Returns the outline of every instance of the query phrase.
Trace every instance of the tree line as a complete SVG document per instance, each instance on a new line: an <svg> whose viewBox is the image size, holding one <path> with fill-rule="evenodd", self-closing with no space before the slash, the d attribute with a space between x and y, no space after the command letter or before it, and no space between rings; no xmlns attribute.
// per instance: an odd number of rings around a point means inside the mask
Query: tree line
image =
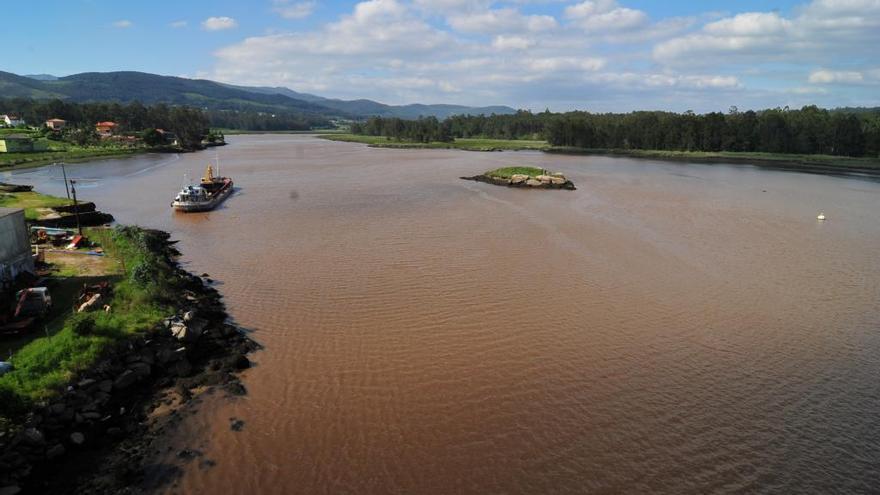
<svg viewBox="0 0 880 495"><path fill-rule="evenodd" d="M58 99L48 100L37 100L25 98L0 98L0 113L9 113L21 116L30 125L39 125L52 117L67 120L67 125L73 128L91 128L99 121L112 121L119 124L119 133L137 132L153 128L169 130L184 140L191 141L197 132L204 137L209 127L263 131L286 130L306 130L318 127L330 127L330 122L326 118L305 113L289 112L274 113L249 110L225 110L203 109L182 105L171 105L161 104L145 105L139 102L126 103L106 102L74 103Z"/></svg>
<svg viewBox="0 0 880 495"><path fill-rule="evenodd" d="M120 134L133 134L152 129L163 129L174 133L181 147L188 149L194 149L200 147L202 139L209 132L209 122L204 112L200 109L183 106L171 106L160 104L147 106L137 102L122 104L113 102L75 103L58 100L36 100L21 98L0 99L0 113L12 113L22 117L30 126L40 126L48 119L57 118L66 120L65 137L69 140L78 144L88 144L97 140L94 127L97 122L108 121L115 122L118 126L114 131Z"/></svg>
<svg viewBox="0 0 880 495"><path fill-rule="evenodd" d="M727 113L715 112L703 114L654 111L640 111L628 113L594 113L579 111L563 113L521 111L511 115L471 116L454 116L442 121L429 118L408 121L395 118L374 118L352 126L352 133L387 137L393 139L422 142L426 140L447 141L454 138L543 139L555 146L594 149L641 149L687 151L728 151L838 155L843 156L880 156L880 109L849 109L829 110L810 105L799 109L781 108L742 112L733 107Z"/></svg>
<svg viewBox="0 0 880 495"><path fill-rule="evenodd" d="M456 137L463 137L454 135L448 118L441 122L435 117L428 117L411 120L396 118L373 117L362 123L356 122L351 124L351 133L374 136L383 136L393 139L425 143L432 142L451 142Z"/></svg>

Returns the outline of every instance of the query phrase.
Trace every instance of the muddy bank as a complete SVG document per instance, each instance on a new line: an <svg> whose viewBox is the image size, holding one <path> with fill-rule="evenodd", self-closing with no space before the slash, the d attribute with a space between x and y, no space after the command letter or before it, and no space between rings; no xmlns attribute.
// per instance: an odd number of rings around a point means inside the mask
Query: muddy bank
<svg viewBox="0 0 880 495"><path fill-rule="evenodd" d="M239 329L229 324L220 294L203 278L188 273L175 265L174 275L177 279L176 311L149 331L132 337L107 350L94 366L78 375L54 398L33 408L14 429L0 433L0 494L23 493L83 494L136 493L145 482L145 473L150 467L144 465L149 453L154 453L162 433L173 427L184 414L193 413L193 397L206 393L221 393L237 397L246 393L236 373L251 366L247 354L259 347ZM166 233L154 233L163 239L158 254L173 263L178 253ZM182 452L182 459L192 453Z"/></svg>

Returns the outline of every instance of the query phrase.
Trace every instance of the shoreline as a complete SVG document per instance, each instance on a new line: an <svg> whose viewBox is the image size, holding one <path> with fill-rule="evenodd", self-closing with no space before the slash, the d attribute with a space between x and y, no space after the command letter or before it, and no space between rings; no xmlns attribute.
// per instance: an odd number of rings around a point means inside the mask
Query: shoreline
<svg viewBox="0 0 880 495"><path fill-rule="evenodd" d="M683 152L656 150L642 150L584 149L551 147L544 151L551 154L622 157L684 163L707 164L749 165L762 168L828 175L859 176L880 177L880 160L845 157L830 157L834 159L869 163L873 165L862 166L856 165L837 165L819 158L809 159L810 155L790 155L780 154L764 157L749 153L739 156L729 154L739 152Z"/></svg>
<svg viewBox="0 0 880 495"><path fill-rule="evenodd" d="M41 167L61 162L68 163L79 163L81 162L120 158L145 154L153 152L158 153L162 151L144 149L142 150L136 150L129 152L118 152L103 154L99 154L84 156L79 156L72 158L65 158L62 154L48 158L5 165L0 165L0 173L8 171L13 171Z"/></svg>
<svg viewBox="0 0 880 495"><path fill-rule="evenodd" d="M778 170L830 175L880 178L880 159L810 155L777 154L745 152L700 152L649 150L589 149L551 146L545 142L544 146L536 146L534 141L518 142L514 140L471 140L492 144L484 147L471 145L471 142L459 143L414 143L395 141L387 141L384 137L344 135L317 135L318 138L333 141L359 143L375 148L402 149L459 149L465 151L483 152L502 151L539 151L550 154L623 157L683 163L745 165ZM843 164L838 162L852 162Z"/></svg>
<svg viewBox="0 0 880 495"><path fill-rule="evenodd" d="M231 324L222 297L207 274L196 276L179 267L180 254L169 234L163 231L124 227L141 237L147 255L156 257L162 267L153 284L163 283L170 304L164 321L108 342L92 363L73 373L55 393L27 404L15 414L7 415L7 423L0 423L0 493L114 493L145 482L148 466L144 463L164 437L185 415L198 413L198 397L204 394L222 393L231 398L247 394L238 373L252 365L246 355L260 348L243 330ZM127 310L121 309L116 315L125 315Z"/></svg>
<svg viewBox="0 0 880 495"><path fill-rule="evenodd" d="M203 149L189 150L163 147L151 148L137 148L124 152L116 151L108 153L99 153L91 155L81 155L71 158L65 157L63 152L56 153L51 157L37 159L20 163L6 164L0 163L0 173L41 167L63 162L65 164L114 159L136 156L154 153L157 154L171 154L192 153L226 145L225 142L221 144L207 144Z"/></svg>

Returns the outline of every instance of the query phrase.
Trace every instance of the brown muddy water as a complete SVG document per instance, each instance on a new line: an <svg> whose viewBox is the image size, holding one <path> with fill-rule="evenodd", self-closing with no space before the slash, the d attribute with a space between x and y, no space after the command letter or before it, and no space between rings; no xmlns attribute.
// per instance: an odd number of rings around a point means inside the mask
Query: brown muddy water
<svg viewBox="0 0 880 495"><path fill-rule="evenodd" d="M188 269L217 278L232 315L266 348L252 357L258 365L244 375L249 394L238 400L208 399L198 416L187 418L173 441L177 446L201 450L217 467L179 462L171 451L152 461L180 465L182 475L161 488L169 493L378 494L661 492L877 492L880 480L880 184L866 180L773 171L743 166L679 164L621 158L556 156L533 153L477 153L448 150L385 150L300 136L234 136L221 151L221 172L233 176L239 191L219 210L206 214L174 215L167 206L187 173L197 178L214 151L176 156L160 155L68 166L68 173L81 180L80 194L125 221L168 230L180 241ZM532 164L564 172L580 187L577 191L527 191L464 181L457 178L509 164ZM64 194L59 170L47 167L4 178L36 184L41 191ZM241 433L229 429L232 416L246 421Z"/></svg>

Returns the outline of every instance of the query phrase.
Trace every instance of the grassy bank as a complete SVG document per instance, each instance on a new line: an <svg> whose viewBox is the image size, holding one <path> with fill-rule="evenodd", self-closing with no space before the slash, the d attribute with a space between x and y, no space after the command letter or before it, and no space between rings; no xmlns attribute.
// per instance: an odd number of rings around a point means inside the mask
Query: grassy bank
<svg viewBox="0 0 880 495"><path fill-rule="evenodd" d="M283 130L269 131L233 129L217 129L226 136L233 135L266 134L319 134L323 135L328 134L341 134L347 131L334 129L312 130Z"/></svg>
<svg viewBox="0 0 880 495"><path fill-rule="evenodd" d="M880 158L850 157L827 155L808 155L777 153L749 152L710 152L654 150L592 149L557 147L549 147L546 151L555 153L617 156L676 161L686 161L704 163L740 163L788 169L827 172L849 172L875 174L880 174Z"/></svg>
<svg viewBox="0 0 880 495"><path fill-rule="evenodd" d="M143 332L158 324L173 308L175 287L173 267L161 253L165 240L161 233L132 227L118 227L114 229L89 229L86 236L98 242L116 265L112 296L108 302L111 312L100 311L75 315L71 313L56 325L57 330L49 336L34 340L15 353L10 360L16 369L0 378L0 417L18 415L34 402L52 396L77 373L91 366L108 347L136 333Z"/></svg>
<svg viewBox="0 0 880 495"><path fill-rule="evenodd" d="M42 194L31 191L26 192L10 192L8 193L0 192L0 207L17 208L21 208L25 210L25 215L28 220L34 220L38 218L41 208L47 208L70 205L72 201L65 198L56 197Z"/></svg>
<svg viewBox="0 0 880 495"><path fill-rule="evenodd" d="M72 145L65 148L56 148L41 152L19 153L0 153L0 171L14 169L40 166L63 161L69 163L85 161L98 158L110 158L128 156L149 151L144 147L131 147L110 145L106 146L82 147Z"/></svg>
<svg viewBox="0 0 880 495"><path fill-rule="evenodd" d="M460 139L448 143L442 142L420 143L394 140L384 137L347 134L335 134L331 135L319 135L320 138L337 141L363 143L372 147L430 149L459 149L471 151L503 151L537 150L553 153L616 156L675 161L685 161L703 163L738 163L782 169L826 173L858 173L874 175L880 175L880 158L862 158L826 155L807 155L776 153L748 152L711 152L650 150L592 149L550 146L546 141L532 140Z"/></svg>
<svg viewBox="0 0 880 495"><path fill-rule="evenodd" d="M466 138L459 138L452 142L433 142L425 143L394 140L380 136L369 136L344 134L322 134L317 137L334 141L353 142L366 144L372 147L413 149L460 149L470 151L498 151L507 150L511 151L534 150L544 150L549 149L549 145L544 141L532 140L513 140Z"/></svg>

